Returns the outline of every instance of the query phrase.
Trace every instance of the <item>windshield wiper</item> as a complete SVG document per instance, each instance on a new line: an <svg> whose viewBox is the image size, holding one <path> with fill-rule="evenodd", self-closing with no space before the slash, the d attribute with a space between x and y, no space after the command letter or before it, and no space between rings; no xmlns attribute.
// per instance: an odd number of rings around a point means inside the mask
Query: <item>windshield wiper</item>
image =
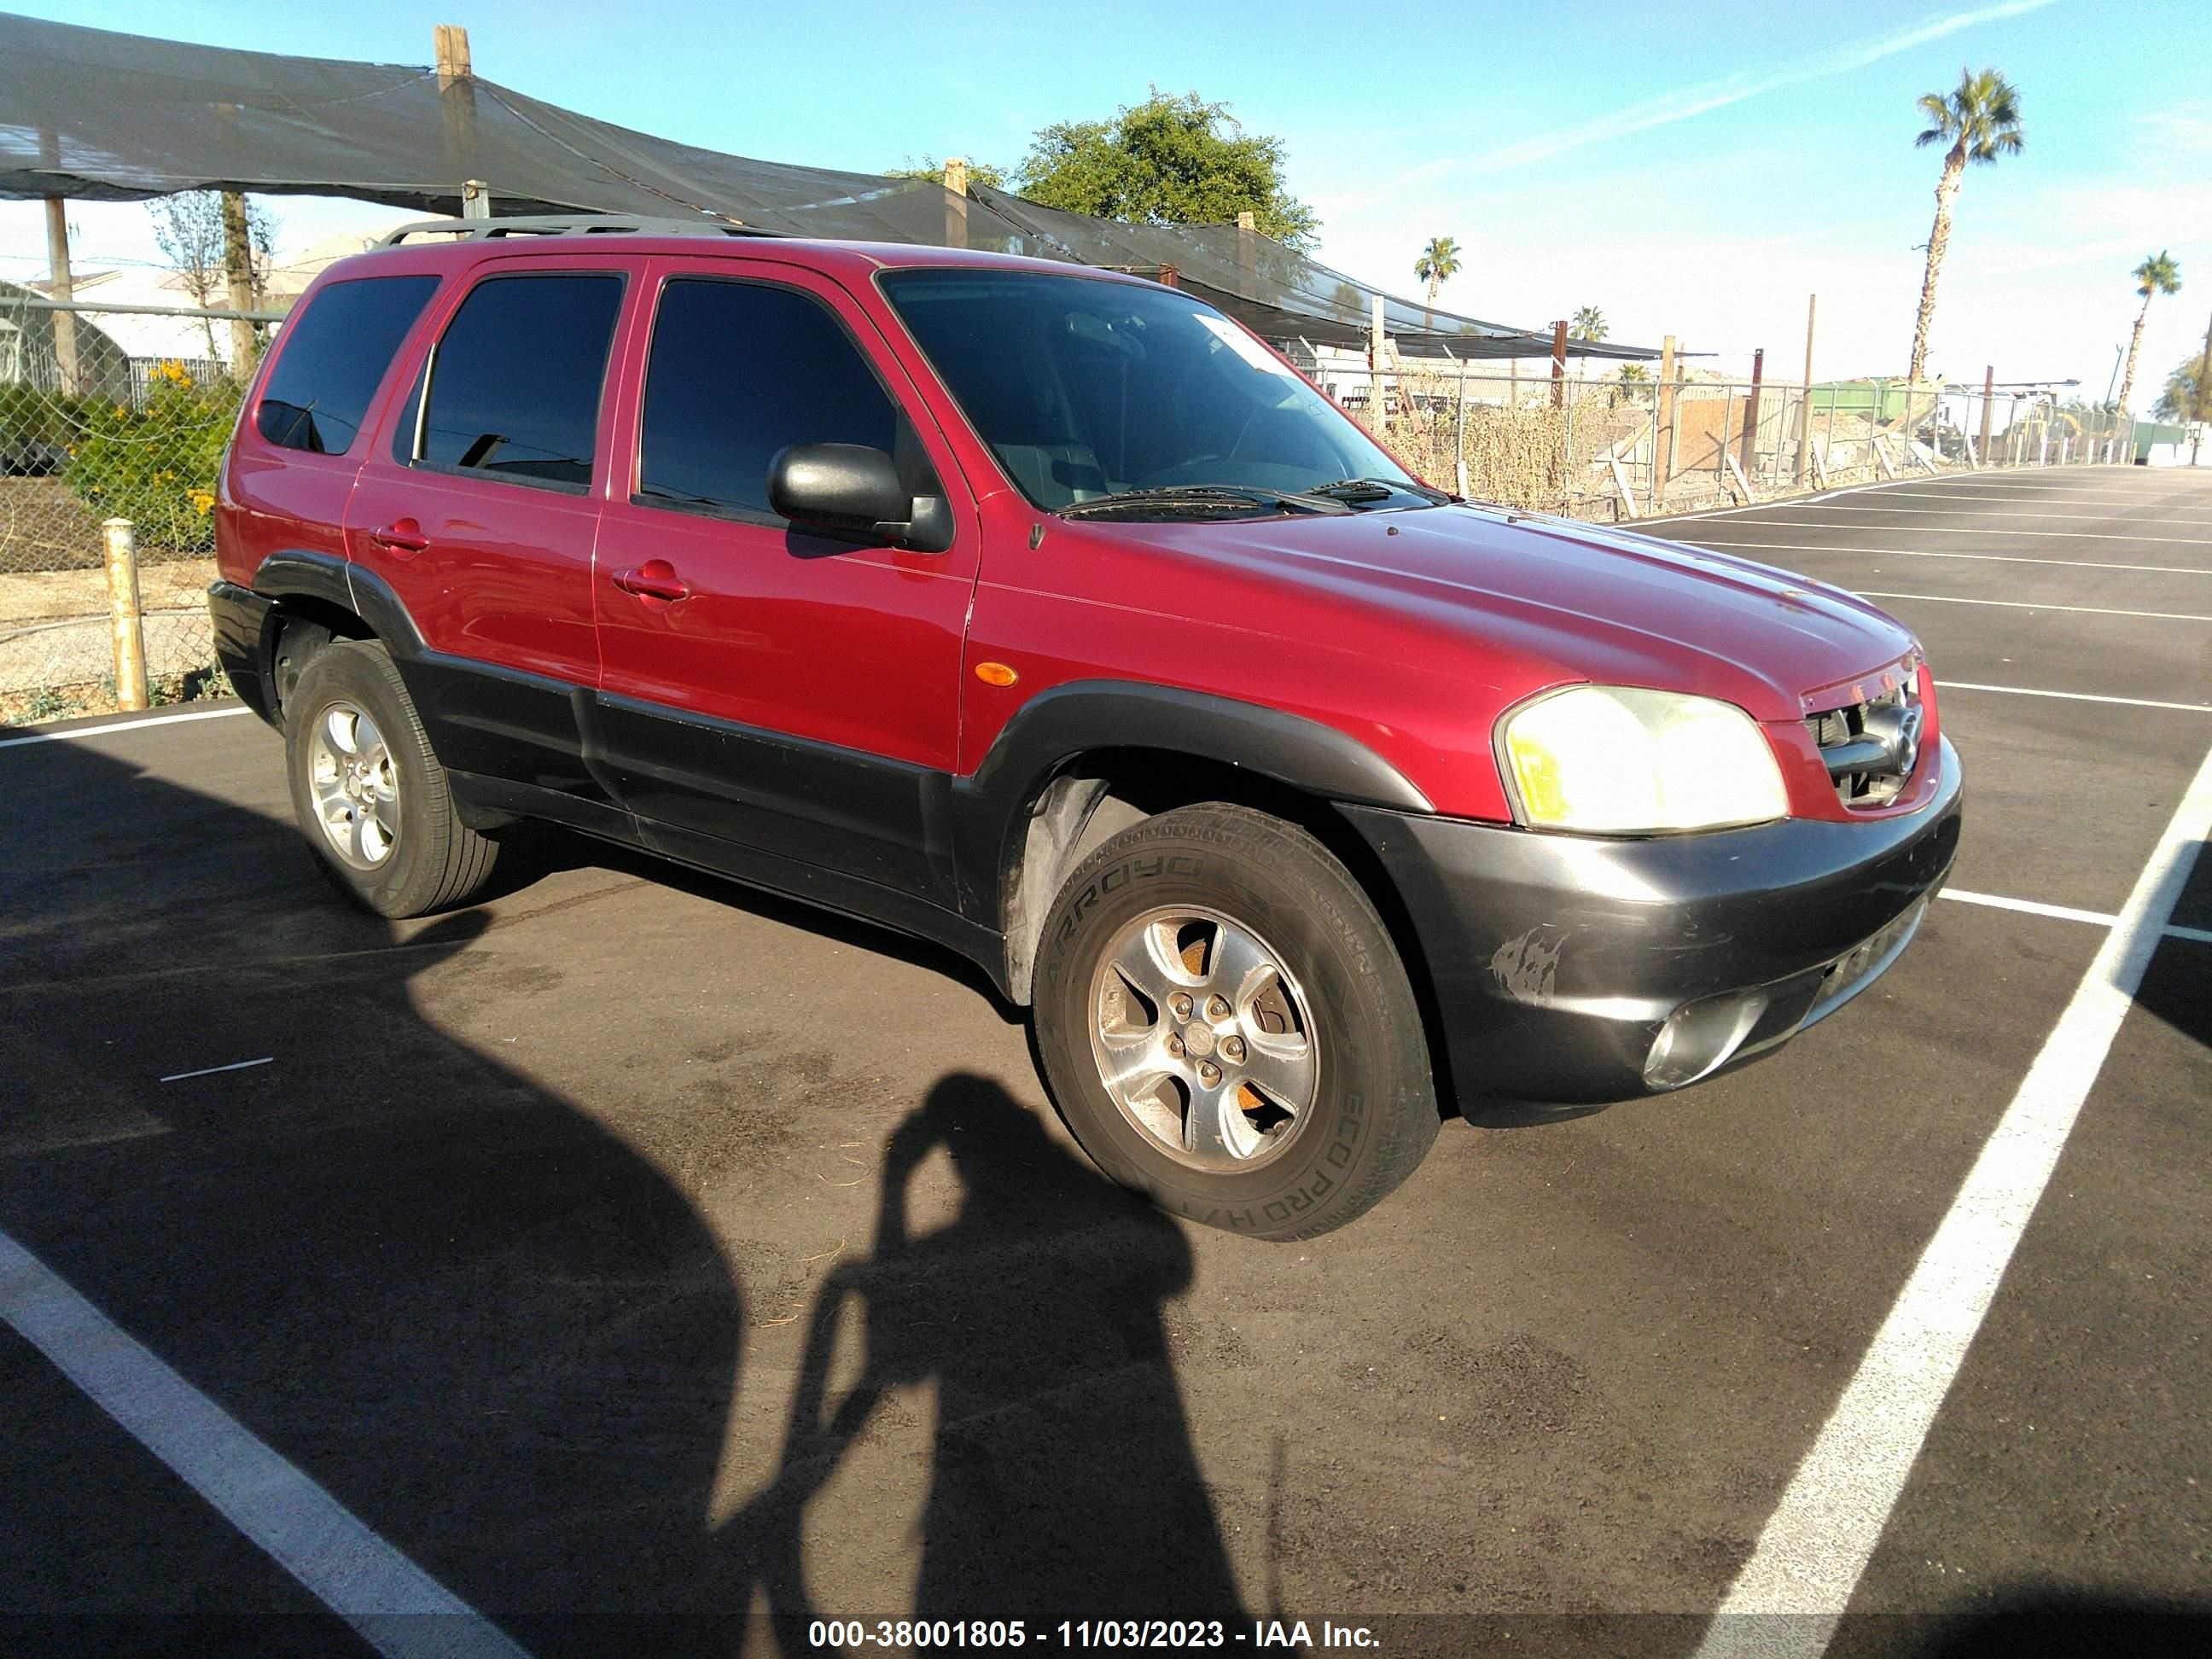
<svg viewBox="0 0 2212 1659"><path fill-rule="evenodd" d="M1135 507L1170 508L1182 505L1205 510L1239 503L1255 507L1285 507L1310 514L1339 514L1352 510L1346 504L1319 495L1275 490L1263 487L1237 485L1182 485L1120 491L1074 502L1056 510L1060 517L1069 518Z"/></svg>
<svg viewBox="0 0 2212 1659"><path fill-rule="evenodd" d="M1446 504L1454 499L1449 494L1418 483L1367 477L1355 477L1314 486L1306 494L1334 499L1351 503L1380 501L1399 493L1412 494L1434 505Z"/></svg>

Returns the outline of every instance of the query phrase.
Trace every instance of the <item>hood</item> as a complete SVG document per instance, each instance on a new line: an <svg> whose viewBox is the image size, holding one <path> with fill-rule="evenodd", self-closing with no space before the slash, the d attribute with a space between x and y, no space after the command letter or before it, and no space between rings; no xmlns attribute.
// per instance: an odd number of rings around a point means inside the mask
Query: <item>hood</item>
<svg viewBox="0 0 2212 1659"><path fill-rule="evenodd" d="M1571 680L1643 685L1724 698L1763 720L1795 720L1820 704L1818 695L1879 672L1917 649L1905 624L1843 590L1768 566L1623 530L1456 504L1420 510L1197 525L1116 525L1122 536L1312 591L1330 606L1389 612L1443 652L1457 639L1484 650L1483 681L1520 681L1515 696Z"/></svg>

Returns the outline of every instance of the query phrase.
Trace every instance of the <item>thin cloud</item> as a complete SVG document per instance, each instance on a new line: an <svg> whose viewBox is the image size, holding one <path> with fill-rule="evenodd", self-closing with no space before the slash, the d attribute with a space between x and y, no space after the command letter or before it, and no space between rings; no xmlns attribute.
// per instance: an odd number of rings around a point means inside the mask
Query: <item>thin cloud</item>
<svg viewBox="0 0 2212 1659"><path fill-rule="evenodd" d="M2056 0L2006 0L2001 3L1933 20L1884 37L1856 43L1763 73L1742 73L1679 89L1577 125L1518 142L1479 156L1427 164L1405 175L1406 183L1442 173L1481 175L1529 165L1585 145L1622 137L1693 118L1785 88L1844 74L1980 24L2042 9Z"/></svg>

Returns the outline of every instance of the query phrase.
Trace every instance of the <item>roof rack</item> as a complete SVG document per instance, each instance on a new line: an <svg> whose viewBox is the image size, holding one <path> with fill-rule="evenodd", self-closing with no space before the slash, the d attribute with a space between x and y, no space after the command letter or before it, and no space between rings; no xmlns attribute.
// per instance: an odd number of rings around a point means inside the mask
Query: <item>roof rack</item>
<svg viewBox="0 0 2212 1659"><path fill-rule="evenodd" d="M781 234L728 221L697 220L609 214L527 216L486 219L441 219L414 222L396 228L379 239L377 246L395 247L414 235L441 235L459 240L501 239L519 236L542 237L635 234L771 237Z"/></svg>

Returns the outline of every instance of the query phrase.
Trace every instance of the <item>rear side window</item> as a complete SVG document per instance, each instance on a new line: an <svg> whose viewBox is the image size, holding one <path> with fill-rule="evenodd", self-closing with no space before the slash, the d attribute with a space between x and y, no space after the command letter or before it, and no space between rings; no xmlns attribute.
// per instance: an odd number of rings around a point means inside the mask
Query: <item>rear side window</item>
<svg viewBox="0 0 2212 1659"><path fill-rule="evenodd" d="M401 457L432 466L578 490L589 487L602 384L623 289L618 275L559 273L493 277L480 283L464 301L428 359L427 404L413 427L398 436Z"/></svg>
<svg viewBox="0 0 2212 1659"><path fill-rule="evenodd" d="M263 439L278 446L311 453L341 454L349 449L395 352L439 283L435 275L360 278L331 284L321 289L300 313L284 323L283 347L256 413L256 427Z"/></svg>
<svg viewBox="0 0 2212 1659"><path fill-rule="evenodd" d="M855 344L824 306L794 290L760 283L715 279L678 279L666 283L659 307L646 385L642 424L640 498L656 505L689 505L773 517L765 489L769 463L779 451L792 445L827 442L863 445L891 452L916 495L934 494L938 485L916 440Z"/></svg>

